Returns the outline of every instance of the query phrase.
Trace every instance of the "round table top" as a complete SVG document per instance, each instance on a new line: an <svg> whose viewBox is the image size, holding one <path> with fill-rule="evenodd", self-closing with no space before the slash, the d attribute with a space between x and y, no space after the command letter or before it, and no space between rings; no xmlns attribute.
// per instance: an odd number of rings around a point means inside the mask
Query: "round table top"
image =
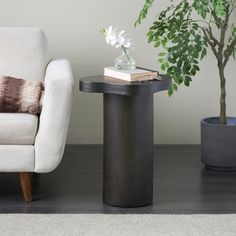
<svg viewBox="0 0 236 236"><path fill-rule="evenodd" d="M122 80L109 77L101 75L96 75L98 76L93 76L87 77L80 79L80 90L85 92L104 93L108 94L127 95L136 95L149 94L153 94L160 91L167 90L171 87L172 83L172 79L169 77L165 75L159 75L158 79L146 81L133 82L129 82Z"/></svg>

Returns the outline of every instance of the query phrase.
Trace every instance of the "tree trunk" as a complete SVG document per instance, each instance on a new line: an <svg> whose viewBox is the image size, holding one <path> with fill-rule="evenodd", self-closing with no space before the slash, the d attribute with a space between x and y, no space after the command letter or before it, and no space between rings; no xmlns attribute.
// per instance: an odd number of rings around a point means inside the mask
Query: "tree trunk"
<svg viewBox="0 0 236 236"><path fill-rule="evenodd" d="M220 124L225 124L227 123L226 112L226 82L224 70L225 70L224 64L223 66L220 62L218 65L219 69L220 79L221 92L220 105Z"/></svg>

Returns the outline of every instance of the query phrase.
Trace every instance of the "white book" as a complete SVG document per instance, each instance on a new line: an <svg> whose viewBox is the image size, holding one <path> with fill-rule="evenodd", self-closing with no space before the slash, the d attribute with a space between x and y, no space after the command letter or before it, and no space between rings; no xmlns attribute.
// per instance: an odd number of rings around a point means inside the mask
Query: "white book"
<svg viewBox="0 0 236 236"><path fill-rule="evenodd" d="M143 69L135 68L137 69L123 70L118 69L115 67L105 67L104 70L104 75L106 76L131 82L136 81L143 81L152 80L158 77L159 73L156 71L147 70Z"/></svg>

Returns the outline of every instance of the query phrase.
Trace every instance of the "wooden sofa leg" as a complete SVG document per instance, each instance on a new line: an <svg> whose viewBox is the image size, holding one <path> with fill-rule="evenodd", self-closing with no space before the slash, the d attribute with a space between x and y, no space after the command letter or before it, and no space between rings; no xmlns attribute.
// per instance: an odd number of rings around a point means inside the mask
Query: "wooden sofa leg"
<svg viewBox="0 0 236 236"><path fill-rule="evenodd" d="M27 172L20 172L19 175L21 187L25 202L30 202L32 200L31 183L31 173Z"/></svg>

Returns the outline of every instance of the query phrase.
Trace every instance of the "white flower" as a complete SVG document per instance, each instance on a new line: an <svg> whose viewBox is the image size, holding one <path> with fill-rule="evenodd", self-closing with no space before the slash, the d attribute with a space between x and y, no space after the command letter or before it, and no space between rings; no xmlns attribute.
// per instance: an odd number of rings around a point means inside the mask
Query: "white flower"
<svg viewBox="0 0 236 236"><path fill-rule="evenodd" d="M114 27L110 26L107 28L102 29L102 31L105 35L107 44L112 45L110 46L115 46L117 48L125 48L127 49L132 47L131 39L127 39L125 33L125 31L123 30L119 32L117 32L117 28L113 29L113 28Z"/></svg>
<svg viewBox="0 0 236 236"><path fill-rule="evenodd" d="M116 30L113 30L112 26L111 26L107 29L105 29L106 40L107 44L109 44L113 46L115 45L117 41Z"/></svg>
<svg viewBox="0 0 236 236"><path fill-rule="evenodd" d="M120 48L125 42L126 38L125 40L125 34L124 36L125 31L121 31L117 36L117 42L115 46L116 48Z"/></svg>
<svg viewBox="0 0 236 236"><path fill-rule="evenodd" d="M127 39L124 43L123 46L126 48L131 48L133 46L131 42L131 39Z"/></svg>

